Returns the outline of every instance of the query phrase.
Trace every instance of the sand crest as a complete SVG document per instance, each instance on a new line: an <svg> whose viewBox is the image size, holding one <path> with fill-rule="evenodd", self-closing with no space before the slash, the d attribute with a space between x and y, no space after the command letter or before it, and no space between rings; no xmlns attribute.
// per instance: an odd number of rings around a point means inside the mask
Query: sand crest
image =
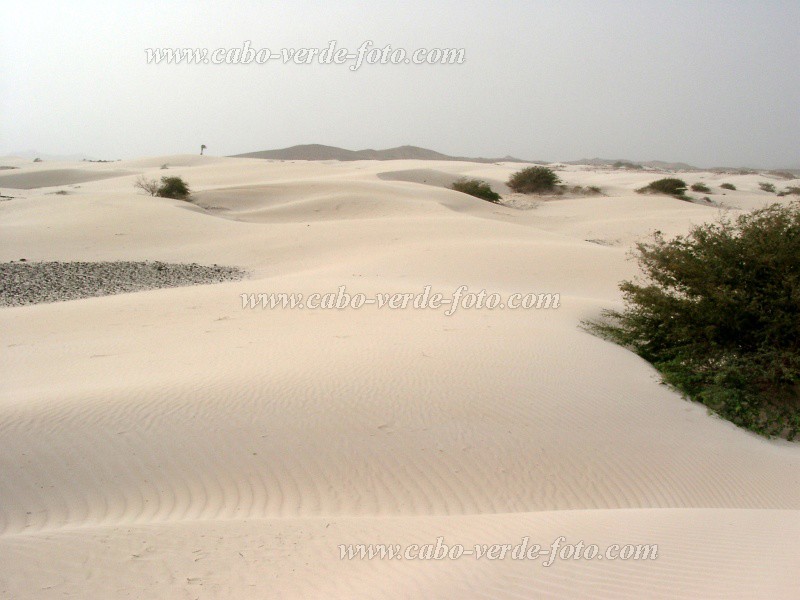
<svg viewBox="0 0 800 600"><path fill-rule="evenodd" d="M70 167L96 176L64 196L50 195L39 172L19 173L37 183L0 205L0 262L155 261L235 266L251 274L247 279L0 309L2 375L0 379L0 597L16 598L373 598L377 597L506 598L794 598L800 561L800 455L797 444L760 438L719 419L662 385L653 369L637 356L580 330L579 323L621 303L616 283L637 273L626 253L634 242L655 229L674 235L698 223L777 201L758 187L759 175L685 174L712 186L717 207L634 193L654 174L567 165L559 173L570 185L600 185L605 196L540 200L524 211L482 201L418 179L443 174L505 181L520 165L425 161L277 162L252 159L170 156L114 163L130 173L112 175L102 163ZM463 285L476 292L560 294L556 310L394 310L369 305L357 310L242 309L242 293L334 293L342 284L352 293L421 292L425 286L446 295ZM545 547L562 535L568 544L658 544L659 558L652 561L556 561L550 568L531 560L339 560L339 544L414 544L517 544L525 536ZM135 176L157 177L165 173L186 178L195 193L195 204L136 194ZM739 190L721 195L720 182L734 182Z"/></svg>

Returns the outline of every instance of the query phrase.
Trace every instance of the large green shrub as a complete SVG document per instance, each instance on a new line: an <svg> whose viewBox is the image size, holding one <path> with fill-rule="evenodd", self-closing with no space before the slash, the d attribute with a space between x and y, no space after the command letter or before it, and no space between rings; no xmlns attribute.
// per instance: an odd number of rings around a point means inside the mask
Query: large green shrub
<svg viewBox="0 0 800 600"><path fill-rule="evenodd" d="M789 195L800 195L800 187L796 186L790 186L778 193L778 196L782 196L781 197Z"/></svg>
<svg viewBox="0 0 800 600"><path fill-rule="evenodd" d="M621 311L605 311L605 320L586 323L590 329L628 347L653 364L668 383L736 424L766 435L778 435L793 439L800 429L800 254L800 202L787 205L775 204L737 218L694 227L689 234L668 241L657 231L651 241L637 244L636 253L644 279L620 283L626 307Z"/></svg>
<svg viewBox="0 0 800 600"><path fill-rule="evenodd" d="M188 200L190 195L188 184L179 177L162 177L160 183L153 179L148 179L141 174L134 183L134 187L141 190L150 195L175 199Z"/></svg>
<svg viewBox="0 0 800 600"><path fill-rule="evenodd" d="M685 193L687 188L687 184L683 180L675 178L665 178L651 182L646 186L637 190L638 193L643 193L664 194L673 196L681 199L685 198Z"/></svg>
<svg viewBox="0 0 800 600"><path fill-rule="evenodd" d="M614 168L621 168L638 170L642 170L644 166L627 161L616 161L613 165Z"/></svg>
<svg viewBox="0 0 800 600"><path fill-rule="evenodd" d="M542 166L532 166L524 169L513 174L507 183L508 187L514 191L520 193L541 193L555 190L560 181L559 177L552 169Z"/></svg>
<svg viewBox="0 0 800 600"><path fill-rule="evenodd" d="M168 177L165 176L161 178L161 184L156 195L162 197L186 200L191 193L187 184L178 176Z"/></svg>
<svg viewBox="0 0 800 600"><path fill-rule="evenodd" d="M461 178L452 184L451 189L491 202L496 203L501 199L500 195L492 190L490 185L482 180Z"/></svg>

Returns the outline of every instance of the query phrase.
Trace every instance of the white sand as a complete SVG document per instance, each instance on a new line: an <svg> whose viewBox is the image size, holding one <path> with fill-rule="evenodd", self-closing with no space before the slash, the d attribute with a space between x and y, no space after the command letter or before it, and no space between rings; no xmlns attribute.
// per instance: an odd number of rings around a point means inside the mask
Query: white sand
<svg viewBox="0 0 800 600"><path fill-rule="evenodd" d="M52 187L0 191L16 199L0 203L0 260L155 260L239 266L253 272L247 281L1 309L0 438L0 598L796 598L800 556L800 446L750 435L679 397L639 357L579 330L580 321L619 304L618 281L636 274L636 264L625 257L633 242L656 228L673 235L720 214L718 208L632 192L661 174L570 167L560 174L571 185L600 185L609 196L538 201L525 211L489 204L430 183L380 179L378 173L475 176L503 182L519 165L421 161L291 162L175 156L105 164L25 164L8 174ZM447 318L442 310L242 310L241 292L330 292L345 284L351 293L418 292L426 285L446 295L460 285L500 293L553 292L562 295L558 310L461 310ZM573 544L658 544L659 558L653 561L558 561L544 568L541 560L340 561L338 545L351 543L428 544L442 536L447 544L517 544L524 536L545 547L560 535ZM705 181L733 214L777 200L757 187L767 177L705 174L681 174L688 182ZM132 183L142 171L148 176L181 175L196 190L199 205L138 195ZM133 174L66 186L41 172L76 168L101 177L120 169ZM740 188L722 196L717 186L725 180Z"/></svg>

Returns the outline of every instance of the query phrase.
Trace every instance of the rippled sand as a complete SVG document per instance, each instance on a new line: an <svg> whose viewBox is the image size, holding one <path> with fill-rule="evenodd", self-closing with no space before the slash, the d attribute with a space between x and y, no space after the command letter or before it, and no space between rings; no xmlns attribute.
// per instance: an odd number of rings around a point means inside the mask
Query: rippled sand
<svg viewBox="0 0 800 600"><path fill-rule="evenodd" d="M251 274L246 280L0 309L2 340L0 388L0 598L795 598L800 558L800 450L797 444L765 440L722 421L660 384L655 372L641 358L580 330L580 322L620 303L617 282L637 272L626 254L635 241L656 228L671 235L718 216L720 208L633 193L659 174L570 167L559 174L571 185L600 185L606 196L526 200L528 211L494 205L440 187L448 174L504 182L520 165L420 161L290 162L174 156L113 163L129 175L89 180L111 168L92 164L27 165L12 172L28 189L0 187L12 199L0 204L0 261L157 261L238 266ZM556 561L551 567L527 560L340 561L340 543L428 544L442 536L447 544L517 544L525 536L545 547L560 535L570 544L658 544L659 558L653 561ZM421 310L353 309L337 310L242 309L241 293L333 293L343 284L352 293L420 292L427 285L447 296L461 284L476 292L560 294L558 310ZM712 199L735 213L776 200L757 188L763 176L682 174L688 182L704 181L715 190ZM196 193L194 204L138 195L132 184L139 173L181 175ZM86 171L78 186L41 173L71 169ZM721 181L734 182L739 191L720 194Z"/></svg>

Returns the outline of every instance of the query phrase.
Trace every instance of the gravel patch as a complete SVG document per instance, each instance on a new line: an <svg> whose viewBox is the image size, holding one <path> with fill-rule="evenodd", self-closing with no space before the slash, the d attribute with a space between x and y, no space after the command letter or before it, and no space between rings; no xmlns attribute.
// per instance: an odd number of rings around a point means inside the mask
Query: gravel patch
<svg viewBox="0 0 800 600"><path fill-rule="evenodd" d="M16 306L63 301L133 292L154 289L208 284L239 280L246 276L246 272L237 268L217 265L209 266L194 263L136 262L119 261L107 262L29 262L21 261L0 263L0 306Z"/></svg>

